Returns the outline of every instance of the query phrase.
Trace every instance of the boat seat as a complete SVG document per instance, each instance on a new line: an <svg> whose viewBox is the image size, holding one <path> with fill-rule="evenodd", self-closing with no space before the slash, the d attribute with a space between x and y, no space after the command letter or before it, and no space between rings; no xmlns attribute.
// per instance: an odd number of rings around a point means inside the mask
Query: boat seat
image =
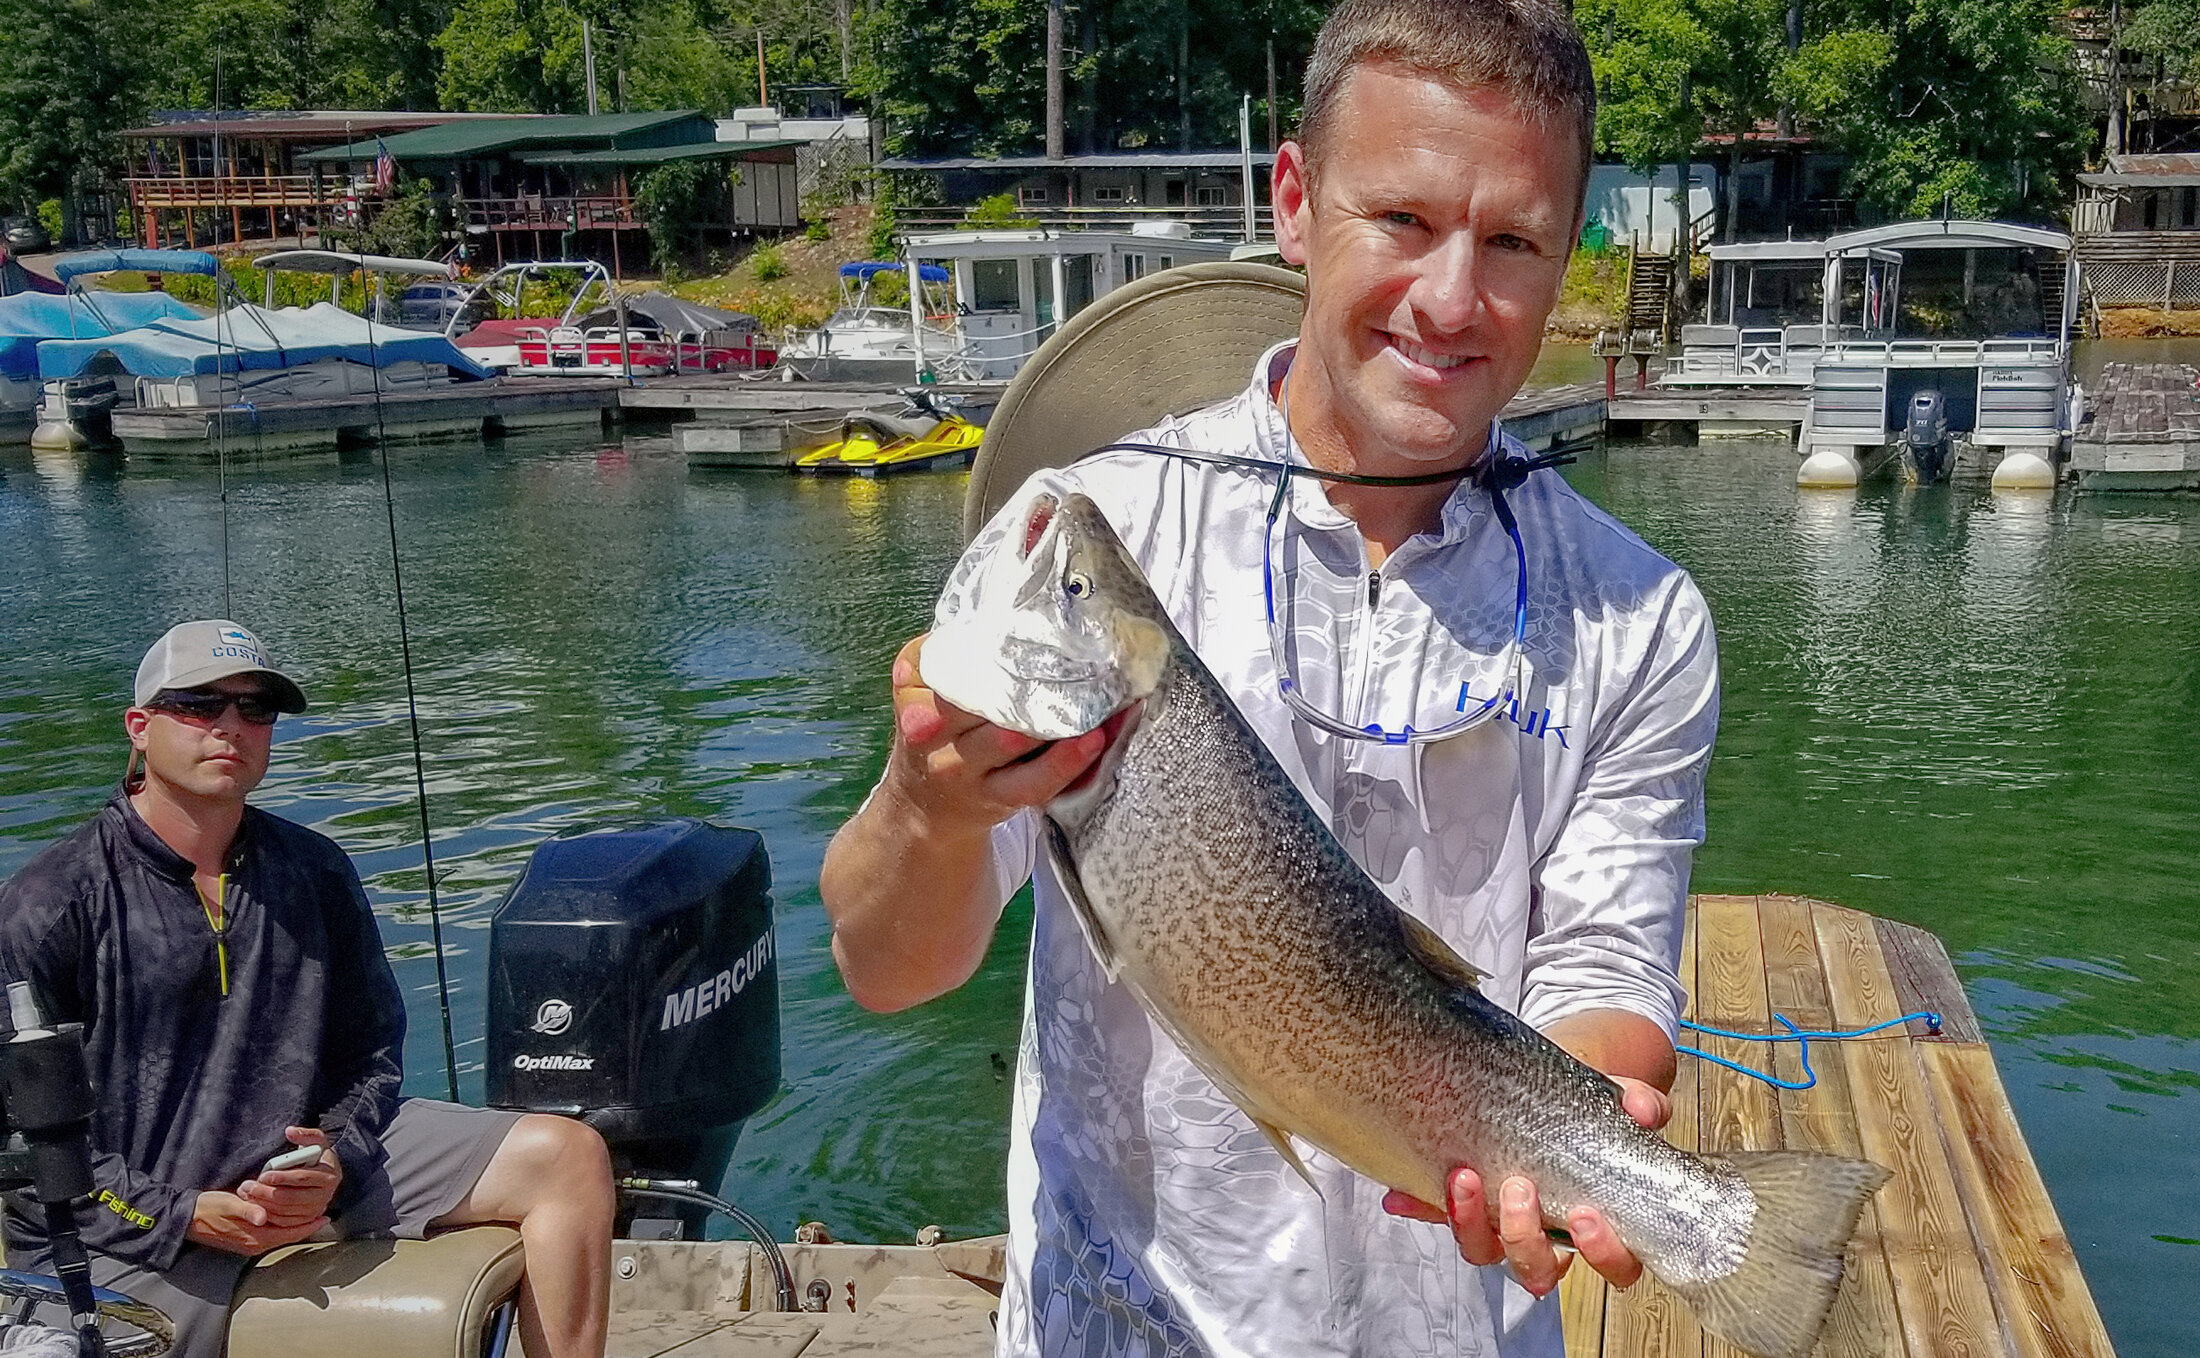
<svg viewBox="0 0 2200 1358"><path fill-rule="evenodd" d="M519 1232L505 1226L487 1225L450 1230L423 1241L378 1239L294 1246L271 1252L242 1276L232 1306L228 1345L229 1358L425 1358L480 1358L486 1330L497 1308L517 1288L524 1262Z"/></svg>

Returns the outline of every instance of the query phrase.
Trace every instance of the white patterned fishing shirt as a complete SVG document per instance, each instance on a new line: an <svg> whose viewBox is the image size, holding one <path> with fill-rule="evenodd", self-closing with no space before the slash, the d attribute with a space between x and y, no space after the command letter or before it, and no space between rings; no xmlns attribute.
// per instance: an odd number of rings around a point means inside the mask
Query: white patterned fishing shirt
<svg viewBox="0 0 2200 1358"><path fill-rule="evenodd" d="M1702 788L1717 721L1717 657L1709 615L1692 579L1546 469L1508 494L1529 559L1528 688L1476 731L1415 748L1342 740L1295 719L1279 696L1263 605L1262 536L1274 475L1136 453L1110 453L1034 477L980 536L996 543L1015 530L1036 488L1087 493L1107 515L1185 636L1304 795L1371 877L1486 975L1484 994L1540 1027L1584 1009L1625 1009L1674 1032L1682 996L1676 973L1691 852L1703 837ZM1026 811L993 833L994 881L1002 905L1036 869L1036 913L1008 1165L1009 1255L997 1346L1002 1356L1473 1355L1554 1358L1563 1353L1556 1293L1538 1304L1502 1268L1464 1264L1447 1228L1385 1215L1382 1189L1318 1150L1306 1154L1320 1197L1095 962L1059 883L1036 849L1036 815ZM1482 487L1464 483L1442 508L1440 531L1411 538L1386 560L1372 594L1363 540L1315 480L1297 476L1275 538L1278 619L1299 684L1317 708L1360 725L1429 729L1480 707L1496 684L1516 605L1517 556ZM1277 462L1286 434L1269 383L1290 359L1287 344L1264 356L1245 394L1132 438Z"/></svg>

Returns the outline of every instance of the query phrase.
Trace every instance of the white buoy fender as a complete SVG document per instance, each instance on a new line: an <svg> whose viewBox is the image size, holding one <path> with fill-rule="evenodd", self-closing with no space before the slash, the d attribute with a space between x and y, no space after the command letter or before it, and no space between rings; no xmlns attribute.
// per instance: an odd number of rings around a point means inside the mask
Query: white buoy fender
<svg viewBox="0 0 2200 1358"><path fill-rule="evenodd" d="M2036 453L2025 451L2011 451L2003 457L1992 476L1992 486L1995 491L2016 490L2052 490L2056 480L2055 470L2047 460Z"/></svg>
<svg viewBox="0 0 2200 1358"><path fill-rule="evenodd" d="M30 438L30 447L42 451L74 451L90 447L91 441L81 428L66 420L49 420L38 423Z"/></svg>
<svg viewBox="0 0 2200 1358"><path fill-rule="evenodd" d="M1795 482L1800 487L1834 488L1859 486L1862 468L1848 451L1838 448L1825 448L1811 454L1799 467Z"/></svg>

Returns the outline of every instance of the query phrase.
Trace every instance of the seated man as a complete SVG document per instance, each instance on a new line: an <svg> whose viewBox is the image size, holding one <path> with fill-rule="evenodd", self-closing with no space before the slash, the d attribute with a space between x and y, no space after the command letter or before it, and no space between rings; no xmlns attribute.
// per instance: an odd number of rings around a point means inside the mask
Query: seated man
<svg viewBox="0 0 2200 1358"><path fill-rule="evenodd" d="M591 1358L604 1352L613 1197L607 1152L595 1131L575 1121L399 1097L406 1013L372 913L349 858L328 838L245 804L267 769L276 714L305 710L301 689L269 664L257 638L229 620L176 625L144 656L124 723L132 747L121 789L93 821L37 856L0 889L0 978L30 980L49 1019L82 1022L98 1107L92 1130L97 1190L83 1233L98 1282L162 1308L177 1324L177 1353L199 1358L224 1351L231 1294L252 1258L313 1237L422 1236L429 1228L495 1221L517 1224L527 1250L519 1326L531 1354ZM10 1266L50 1271L42 1223L28 1203L8 1201L4 1225ZM270 1159L309 1146L320 1154L301 1168L264 1169Z"/></svg>

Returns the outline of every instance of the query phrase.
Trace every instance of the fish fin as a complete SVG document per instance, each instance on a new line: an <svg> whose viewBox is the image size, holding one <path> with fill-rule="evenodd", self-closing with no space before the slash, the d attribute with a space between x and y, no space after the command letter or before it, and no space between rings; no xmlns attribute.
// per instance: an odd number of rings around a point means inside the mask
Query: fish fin
<svg viewBox="0 0 2200 1358"><path fill-rule="evenodd" d="M1409 912L1400 909L1399 916L1408 948L1429 970L1448 983L1469 988L1478 988L1484 977L1483 973L1459 956L1432 928Z"/></svg>
<svg viewBox="0 0 2200 1358"><path fill-rule="evenodd" d="M1095 956L1108 980L1113 983L1118 977L1119 964L1113 943L1099 920L1072 862L1065 834L1051 818L1042 818L1046 833L1046 842L1049 859Z"/></svg>
<svg viewBox="0 0 2200 1358"><path fill-rule="evenodd" d="M1322 1197L1322 1192L1305 1163L1292 1145L1289 1134L1278 1126L1248 1111L1247 1116L1267 1138L1286 1162L1296 1171L1318 1198Z"/></svg>
<svg viewBox="0 0 2200 1358"><path fill-rule="evenodd" d="M1689 1302L1706 1329L1763 1358L1807 1358L1818 1339L1838 1293L1844 1270L1844 1255L1868 1198L1892 1176L1884 1167L1868 1161L1812 1153L1780 1151L1705 1154L1706 1162L1724 1161L1741 1174L1757 1202L1749 1239L1740 1267L1720 1279L1672 1288Z"/></svg>

